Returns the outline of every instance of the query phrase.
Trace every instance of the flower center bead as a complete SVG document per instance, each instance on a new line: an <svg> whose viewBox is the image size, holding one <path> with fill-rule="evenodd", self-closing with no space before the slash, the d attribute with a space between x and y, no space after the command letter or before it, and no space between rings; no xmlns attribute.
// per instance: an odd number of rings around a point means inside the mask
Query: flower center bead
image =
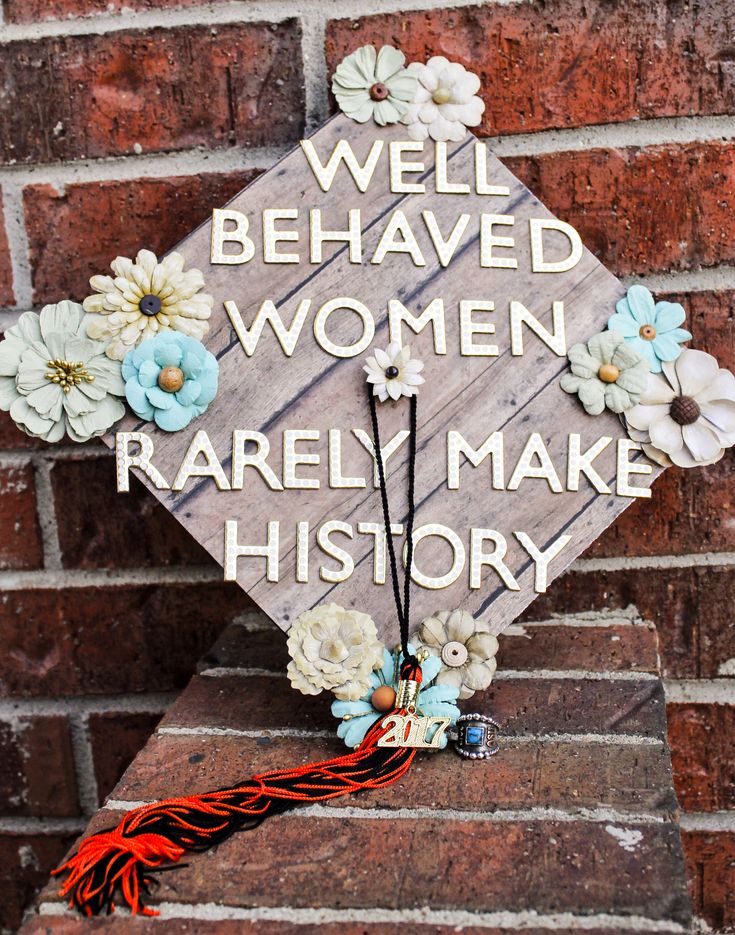
<svg viewBox="0 0 735 935"><path fill-rule="evenodd" d="M139 303L139 310L145 315L151 317L156 315L161 311L162 305L160 298L158 296L151 294L146 294L141 299Z"/></svg>
<svg viewBox="0 0 735 935"><path fill-rule="evenodd" d="M78 385L82 382L92 383L95 378L84 367L82 362L70 362L60 359L48 360L46 365L50 368L45 374L46 379L60 386L65 394L68 394L73 387Z"/></svg>
<svg viewBox="0 0 735 935"><path fill-rule="evenodd" d="M679 396L674 399L670 408L670 416L676 423L682 426L690 425L697 421L701 414L701 410L699 405L693 397L683 396Z"/></svg>
<svg viewBox="0 0 735 935"><path fill-rule="evenodd" d="M388 98L389 94L389 90L386 85L381 82L377 82L371 86L369 93L372 100L377 101L382 101Z"/></svg>
<svg viewBox="0 0 735 935"><path fill-rule="evenodd" d="M603 364L598 371L598 376L600 380L606 383L614 383L620 375L620 370L615 364Z"/></svg>
<svg viewBox="0 0 735 935"><path fill-rule="evenodd" d="M458 641L449 641L442 646L441 654L441 658L445 665L452 667L457 667L461 666L467 661L468 655L468 651L465 645Z"/></svg>
<svg viewBox="0 0 735 935"><path fill-rule="evenodd" d="M159 374L158 379L158 386L166 392L171 393L177 392L183 387L186 378L182 370L178 367L170 366L162 369Z"/></svg>
<svg viewBox="0 0 735 935"><path fill-rule="evenodd" d="M447 103L451 100L452 94L450 89L443 87L439 87L433 92L432 99L438 105L442 105Z"/></svg>
<svg viewBox="0 0 735 935"><path fill-rule="evenodd" d="M387 712L394 709L396 698L396 692L390 685L382 685L373 691L370 702L374 709L381 712Z"/></svg>
<svg viewBox="0 0 735 935"><path fill-rule="evenodd" d="M645 340L650 341L654 340L656 338L657 334L656 328L650 324L645 324L640 327L639 332L639 336Z"/></svg>
<svg viewBox="0 0 735 935"><path fill-rule="evenodd" d="M399 374L399 369L395 365L391 365L385 369L385 375L388 379L392 379L396 378Z"/></svg>

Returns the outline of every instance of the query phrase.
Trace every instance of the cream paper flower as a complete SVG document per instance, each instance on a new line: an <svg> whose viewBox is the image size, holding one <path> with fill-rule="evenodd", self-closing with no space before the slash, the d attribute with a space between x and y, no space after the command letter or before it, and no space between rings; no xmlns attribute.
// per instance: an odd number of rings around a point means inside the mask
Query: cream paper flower
<svg viewBox="0 0 735 935"><path fill-rule="evenodd" d="M600 415L605 407L616 413L628 410L638 402L647 385L649 366L647 361L627 343L624 336L614 331L605 331L591 337L588 342L575 344L569 349L568 356L572 371L563 375L560 384L564 391L571 394L577 394L586 412L591 415Z"/></svg>
<svg viewBox="0 0 735 935"><path fill-rule="evenodd" d="M373 395L377 395L381 402L385 402L389 397L396 401L401 396L412 396L417 394L418 386L426 382L420 374L424 366L422 361L410 358L410 348L406 346L402 348L397 342L391 342L385 351L376 347L373 356L367 358L366 364L363 368L367 375L367 382L373 385Z"/></svg>
<svg viewBox="0 0 735 935"><path fill-rule="evenodd" d="M441 659L442 667L435 684L451 686L459 690L459 699L468 699L475 691L486 689L490 684L497 667L496 656L499 646L497 638L489 632L489 624L473 618L468 612L459 609L452 611L440 611L423 620L418 630L410 639L416 650L425 649Z"/></svg>
<svg viewBox="0 0 735 935"><path fill-rule="evenodd" d="M421 141L430 137L436 141L460 141L466 136L466 127L474 127L480 124L485 105L477 93L480 87L480 80L478 76L466 70L461 64L450 62L443 56L434 56L425 64L414 62L407 67L408 74L418 79L418 85L413 101L401 119L408 127L408 134L412 139Z"/></svg>
<svg viewBox="0 0 735 935"><path fill-rule="evenodd" d="M404 68L405 55L391 46L385 45L376 53L374 46L366 45L347 56L336 68L332 81L332 91L342 112L356 122L365 123L372 118L379 125L383 126L397 122L405 114L417 88L417 79Z"/></svg>
<svg viewBox="0 0 735 935"><path fill-rule="evenodd" d="M178 253L171 253L160 262L150 250L140 250L134 262L126 257L118 257L110 264L115 276L95 275L89 281L96 294L84 299L84 309L89 313L87 331L89 337L106 342L108 358L122 360L127 352L144 340L163 330L172 329L199 340L208 332L213 299L210 295L199 292L204 285L202 274L197 268L184 271L184 258Z"/></svg>
<svg viewBox="0 0 735 935"><path fill-rule="evenodd" d="M383 645L379 640L374 622L367 614L345 609L334 603L327 603L305 612L296 619L288 633L287 644L291 659L286 670L292 686L306 695L316 695L324 689L330 689L339 700L355 701L365 694L370 686L372 672L383 663Z"/></svg>
<svg viewBox="0 0 735 935"><path fill-rule="evenodd" d="M645 453L665 467L672 463L687 468L715 463L723 456L724 450L735 444L735 377L730 371L720 368L715 358L705 352L684 348L675 361L663 361L661 374L650 374L647 387L639 404L625 413L625 419L631 438L642 443Z"/></svg>
<svg viewBox="0 0 735 935"><path fill-rule="evenodd" d="M105 357L105 345L86 337L84 312L81 306L68 300L57 304L45 306L39 314L28 312L21 315L17 323L6 331L5 338L0 344L0 409L10 412L11 417L26 434L51 442L59 442L66 432L73 441L81 442L104 433L125 414L125 408L119 397L125 394L119 364Z"/></svg>

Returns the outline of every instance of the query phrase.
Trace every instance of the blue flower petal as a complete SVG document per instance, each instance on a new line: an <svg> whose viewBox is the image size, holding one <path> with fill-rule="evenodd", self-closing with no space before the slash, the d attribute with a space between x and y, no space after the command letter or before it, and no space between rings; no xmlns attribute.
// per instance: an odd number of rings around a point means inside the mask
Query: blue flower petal
<svg viewBox="0 0 735 935"><path fill-rule="evenodd" d="M160 371L160 367L152 360L144 360L140 365L138 371L138 381L145 387L153 387L157 382Z"/></svg>
<svg viewBox="0 0 735 935"><path fill-rule="evenodd" d="M338 728L338 735L341 736L347 746L353 748L359 745L362 741L370 728L382 715L376 712L374 717L365 716L341 723L347 727L342 734Z"/></svg>
<svg viewBox="0 0 735 935"><path fill-rule="evenodd" d="M154 355L155 362L161 367L178 367L181 361L183 354L182 348L176 340L171 340L165 332L160 339L155 342Z"/></svg>
<svg viewBox="0 0 735 935"><path fill-rule="evenodd" d="M146 395L150 403L157 409L166 410L171 409L175 402L174 394L169 393L157 386L154 386L146 389Z"/></svg>
<svg viewBox="0 0 735 935"><path fill-rule="evenodd" d="M422 677L423 683L427 684L433 681L442 669L442 661L438 656L430 655L422 664Z"/></svg>
<svg viewBox="0 0 735 935"><path fill-rule="evenodd" d="M153 418L154 413L154 409L147 398L145 389L134 379L126 381L125 390L125 395L129 405L138 416L142 419L149 420Z"/></svg>
<svg viewBox="0 0 735 935"><path fill-rule="evenodd" d="M134 362L134 356L133 352L128 352L121 364L121 374L124 381L127 381L137 377L137 368Z"/></svg>
<svg viewBox="0 0 735 935"><path fill-rule="evenodd" d="M433 685L421 691L420 698L420 703L442 702L455 703L458 697L459 690L456 686L445 684Z"/></svg>
<svg viewBox="0 0 735 935"><path fill-rule="evenodd" d="M460 714L460 710L456 705L445 702L434 702L424 703L420 700L420 708L423 714L431 717L435 716L444 717L449 717L453 725Z"/></svg>
<svg viewBox="0 0 735 935"><path fill-rule="evenodd" d="M640 327L630 315L617 313L610 317L608 321L608 329L620 333L626 338L638 336Z"/></svg>
<svg viewBox="0 0 735 935"><path fill-rule="evenodd" d="M173 432L178 431L186 427L191 421L194 416L194 412L190 409L182 406L173 399L173 405L168 410L156 409L154 416L155 421L158 426L165 431Z"/></svg>
<svg viewBox="0 0 735 935"><path fill-rule="evenodd" d="M145 361L152 361L154 358L155 347L154 342L155 338L142 341L132 352L132 361L138 370Z"/></svg>
<svg viewBox="0 0 735 935"><path fill-rule="evenodd" d="M191 351L186 351L182 359L181 367L187 377L191 379L198 379L204 366L204 360Z"/></svg>
<svg viewBox="0 0 735 935"><path fill-rule="evenodd" d="M176 400L181 404L185 406L189 406L198 402L202 392L201 384L195 380L186 380L183 386L175 395Z"/></svg>
<svg viewBox="0 0 735 935"><path fill-rule="evenodd" d="M383 650L383 666L378 672L382 684L391 685L393 684L395 664L393 655L385 648Z"/></svg>
<svg viewBox="0 0 735 935"><path fill-rule="evenodd" d="M331 709L331 713L337 718L343 718L346 713L353 717L376 712L370 702L361 699L356 701L335 700L332 704Z"/></svg>
<svg viewBox="0 0 735 935"><path fill-rule="evenodd" d="M654 325L658 333L670 331L682 325L687 317L684 308L678 303L672 303L665 301L661 301L656 304L655 309L656 313Z"/></svg>
<svg viewBox="0 0 735 935"><path fill-rule="evenodd" d="M617 311L622 314L628 312L639 325L654 324L656 315L655 306L652 294L646 287L639 284L635 284L628 288L626 298L617 303ZM622 309L621 305L626 305Z"/></svg>
<svg viewBox="0 0 735 935"><path fill-rule="evenodd" d="M674 328L674 329L664 332L667 337L671 338L679 343L690 341L692 339L692 335L688 330L680 328Z"/></svg>
<svg viewBox="0 0 735 935"><path fill-rule="evenodd" d="M650 373L661 373L661 363L656 354L654 347L652 346L653 342L639 338L626 339L631 346L645 359L649 366Z"/></svg>

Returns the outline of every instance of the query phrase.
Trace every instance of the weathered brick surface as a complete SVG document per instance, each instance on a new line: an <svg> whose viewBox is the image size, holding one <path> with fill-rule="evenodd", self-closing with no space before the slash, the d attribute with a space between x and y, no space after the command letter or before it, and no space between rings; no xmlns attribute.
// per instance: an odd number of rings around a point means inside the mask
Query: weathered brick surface
<svg viewBox="0 0 735 935"><path fill-rule="evenodd" d="M0 536L0 570L39 568L43 561L43 550L38 519L34 473L32 465L0 466L0 528L3 532Z"/></svg>
<svg viewBox="0 0 735 935"><path fill-rule="evenodd" d="M563 732L568 733L603 732L661 737L665 736L665 716L662 686L658 680L624 680L612 682L589 679L513 679L494 681L489 690L473 697L473 710L492 715L501 723L507 735ZM161 723L166 726L203 726L253 730L283 728L335 730L328 698L294 695L284 677L252 676L244 686L242 679L234 676L211 677L201 676L193 679L187 690L171 707Z"/></svg>
<svg viewBox="0 0 735 935"><path fill-rule="evenodd" d="M735 925L735 834L723 832L683 831L682 838L687 865L694 914L704 919L714 931L731 931Z"/></svg>
<svg viewBox="0 0 735 935"><path fill-rule="evenodd" d="M222 205L257 175L252 169L238 172L158 179L146 179L70 184L60 191L51 185L40 184L27 187L23 193L33 272L34 297L37 302L52 302L67 297L81 301L90 292L88 278L96 273L107 273L110 262L118 255L134 257L139 249L145 247L159 253L172 247L211 214L212 208Z"/></svg>
<svg viewBox="0 0 735 935"><path fill-rule="evenodd" d="M600 149L504 159L506 164L552 212L576 228L588 248L616 275L643 274L666 269L688 270L735 260L735 232L731 223L731 196L735 149L731 143L713 142L624 149ZM692 190L697 192L696 203L692 203Z"/></svg>
<svg viewBox="0 0 735 935"><path fill-rule="evenodd" d="M732 771L735 760L735 706L714 704L690 704L676 703L667 705L669 736L677 793L681 806L686 810L700 812L735 809L735 776Z"/></svg>
<svg viewBox="0 0 735 935"><path fill-rule="evenodd" d="M669 815L676 810L668 752L663 744L614 746L584 742L524 741L502 739L502 751L485 770L452 754L418 757L403 781L385 789L334 800L329 807L358 806L362 808L440 808L468 812L490 812L498 808L564 808L573 810L606 807ZM193 794L235 784L252 775L337 756L345 749L337 738L243 737L157 734L139 754L111 795L114 800L145 801L169 797L183 791Z"/></svg>
<svg viewBox="0 0 735 935"><path fill-rule="evenodd" d="M291 18L278 24L252 23L115 32L114 37L92 34L18 41L6 44L0 67L0 94L4 104L0 121L0 152L3 163L55 162L80 158L205 147L280 145L296 141L302 128L303 84L300 49L300 25ZM93 229L104 225L104 215L100 214Z"/></svg>
<svg viewBox="0 0 735 935"><path fill-rule="evenodd" d="M569 572L551 584L547 593L539 596L523 615L525 619L535 619L556 613L581 613L596 609L618 609L635 606L643 618L657 624L664 674L672 678L715 677L724 661L735 657L735 569L727 566L702 567L626 568L614 571Z"/></svg>
<svg viewBox="0 0 735 935"><path fill-rule="evenodd" d="M135 479L128 494L117 494L114 458L102 455L99 459L55 462L51 472L60 548L63 566L67 568L101 568L150 567L172 565L212 565L211 558L158 501ZM114 515L114 522L106 521Z"/></svg>
<svg viewBox="0 0 735 935"><path fill-rule="evenodd" d="M138 752L142 749L160 719L159 714L107 712L89 715L89 736L92 749L97 787L101 803L111 791Z"/></svg>
<svg viewBox="0 0 735 935"><path fill-rule="evenodd" d="M0 722L0 813L5 815L43 817L66 817L79 815L79 807L69 724L65 715L20 716L15 723Z"/></svg>
<svg viewBox="0 0 735 935"><path fill-rule="evenodd" d="M183 8L200 5L201 0L3 0L2 4L7 22L18 23L32 23L44 20L61 19L98 14L118 13L133 10L138 11ZM222 0L210 0L210 3L222 2Z"/></svg>
<svg viewBox="0 0 735 935"><path fill-rule="evenodd" d="M8 413L4 411L0 411L0 450L25 449L40 449L49 448L48 444L38 439L32 438L19 430Z"/></svg>
<svg viewBox="0 0 735 935"><path fill-rule="evenodd" d="M8 306L14 303L13 279L9 246L4 221L2 192L0 192L0 306L6 305Z"/></svg>
<svg viewBox="0 0 735 935"><path fill-rule="evenodd" d="M184 686L197 661L229 620L248 606L246 595L233 585L209 584L6 591L0 602L0 630L3 634L4 651L0 657L0 688L3 694L26 696L168 690Z"/></svg>
<svg viewBox="0 0 735 935"><path fill-rule="evenodd" d="M703 5L684 4L664 5L639 0L590 5L581 0L555 0L541 4L496 5L369 16L357 20L341 19L328 23L326 48L330 70L355 47L369 42L397 44L410 59L426 60L431 54L442 54L480 74L486 108L481 132L491 135L664 116L727 113L735 106L735 84L731 67L728 1L720 0Z"/></svg>
<svg viewBox="0 0 735 935"><path fill-rule="evenodd" d="M50 872L58 863L73 841L73 835L11 834L5 832L0 835L0 926L6 931L14 931L20 925L23 911L46 881Z"/></svg>

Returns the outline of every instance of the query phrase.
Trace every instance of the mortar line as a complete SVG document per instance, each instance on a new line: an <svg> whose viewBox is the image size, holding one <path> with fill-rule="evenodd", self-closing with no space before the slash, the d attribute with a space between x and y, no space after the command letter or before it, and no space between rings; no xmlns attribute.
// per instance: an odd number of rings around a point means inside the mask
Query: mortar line
<svg viewBox="0 0 735 935"><path fill-rule="evenodd" d="M94 764L94 757L89 730L88 711L69 713L69 719L75 774L77 783L77 793L81 812L87 818L91 818L99 808L99 794Z"/></svg>
<svg viewBox="0 0 735 935"><path fill-rule="evenodd" d="M605 558L577 559L567 568L563 574L573 571L585 572L624 571L644 569L661 569L707 567L719 567L735 565L735 552L709 552L705 553L691 553L683 555L625 556Z"/></svg>
<svg viewBox="0 0 735 935"><path fill-rule="evenodd" d="M583 680L606 681L659 681L659 676L650 672L630 670L626 671L567 669L544 669L530 670L500 669L495 672L493 681L516 680ZM286 672L257 667L213 666L199 671L199 676L211 678L238 677L242 678L261 677L286 678Z"/></svg>
<svg viewBox="0 0 735 935"><path fill-rule="evenodd" d="M16 306L22 309L31 307L33 299L32 275L29 252L29 244L25 221L25 215L22 197L22 186L13 180L5 178L2 182L3 210L6 235L9 249L13 292Z"/></svg>
<svg viewBox="0 0 735 935"><path fill-rule="evenodd" d="M12 817L0 817L0 832L13 835L79 834L85 830L87 822L85 818L52 818Z"/></svg>
<svg viewBox="0 0 735 935"><path fill-rule="evenodd" d="M0 719L12 725L22 718L30 716L59 715L75 716L79 717L94 713L125 713L162 714L166 712L178 696L179 692L153 692L104 695L85 695L62 698L0 698Z"/></svg>
<svg viewBox="0 0 735 935"><path fill-rule="evenodd" d="M735 678L730 678L697 679L668 679L664 681L664 688L667 703L674 704L735 705Z"/></svg>
<svg viewBox="0 0 735 935"><path fill-rule="evenodd" d="M722 810L713 812L682 812L680 818L680 826L683 831L724 832L729 833L735 832L735 811L729 810Z"/></svg>
<svg viewBox="0 0 735 935"><path fill-rule="evenodd" d="M44 455L36 454L30 458L34 468L38 522L41 532L44 570L59 570L63 568L62 558L51 475L51 459Z"/></svg>
<svg viewBox="0 0 735 935"><path fill-rule="evenodd" d="M311 135L329 116L328 84L328 74L325 50L326 28L327 19L321 4L311 8L307 7L301 17L302 39L301 46L304 72L305 90L305 136Z"/></svg>

